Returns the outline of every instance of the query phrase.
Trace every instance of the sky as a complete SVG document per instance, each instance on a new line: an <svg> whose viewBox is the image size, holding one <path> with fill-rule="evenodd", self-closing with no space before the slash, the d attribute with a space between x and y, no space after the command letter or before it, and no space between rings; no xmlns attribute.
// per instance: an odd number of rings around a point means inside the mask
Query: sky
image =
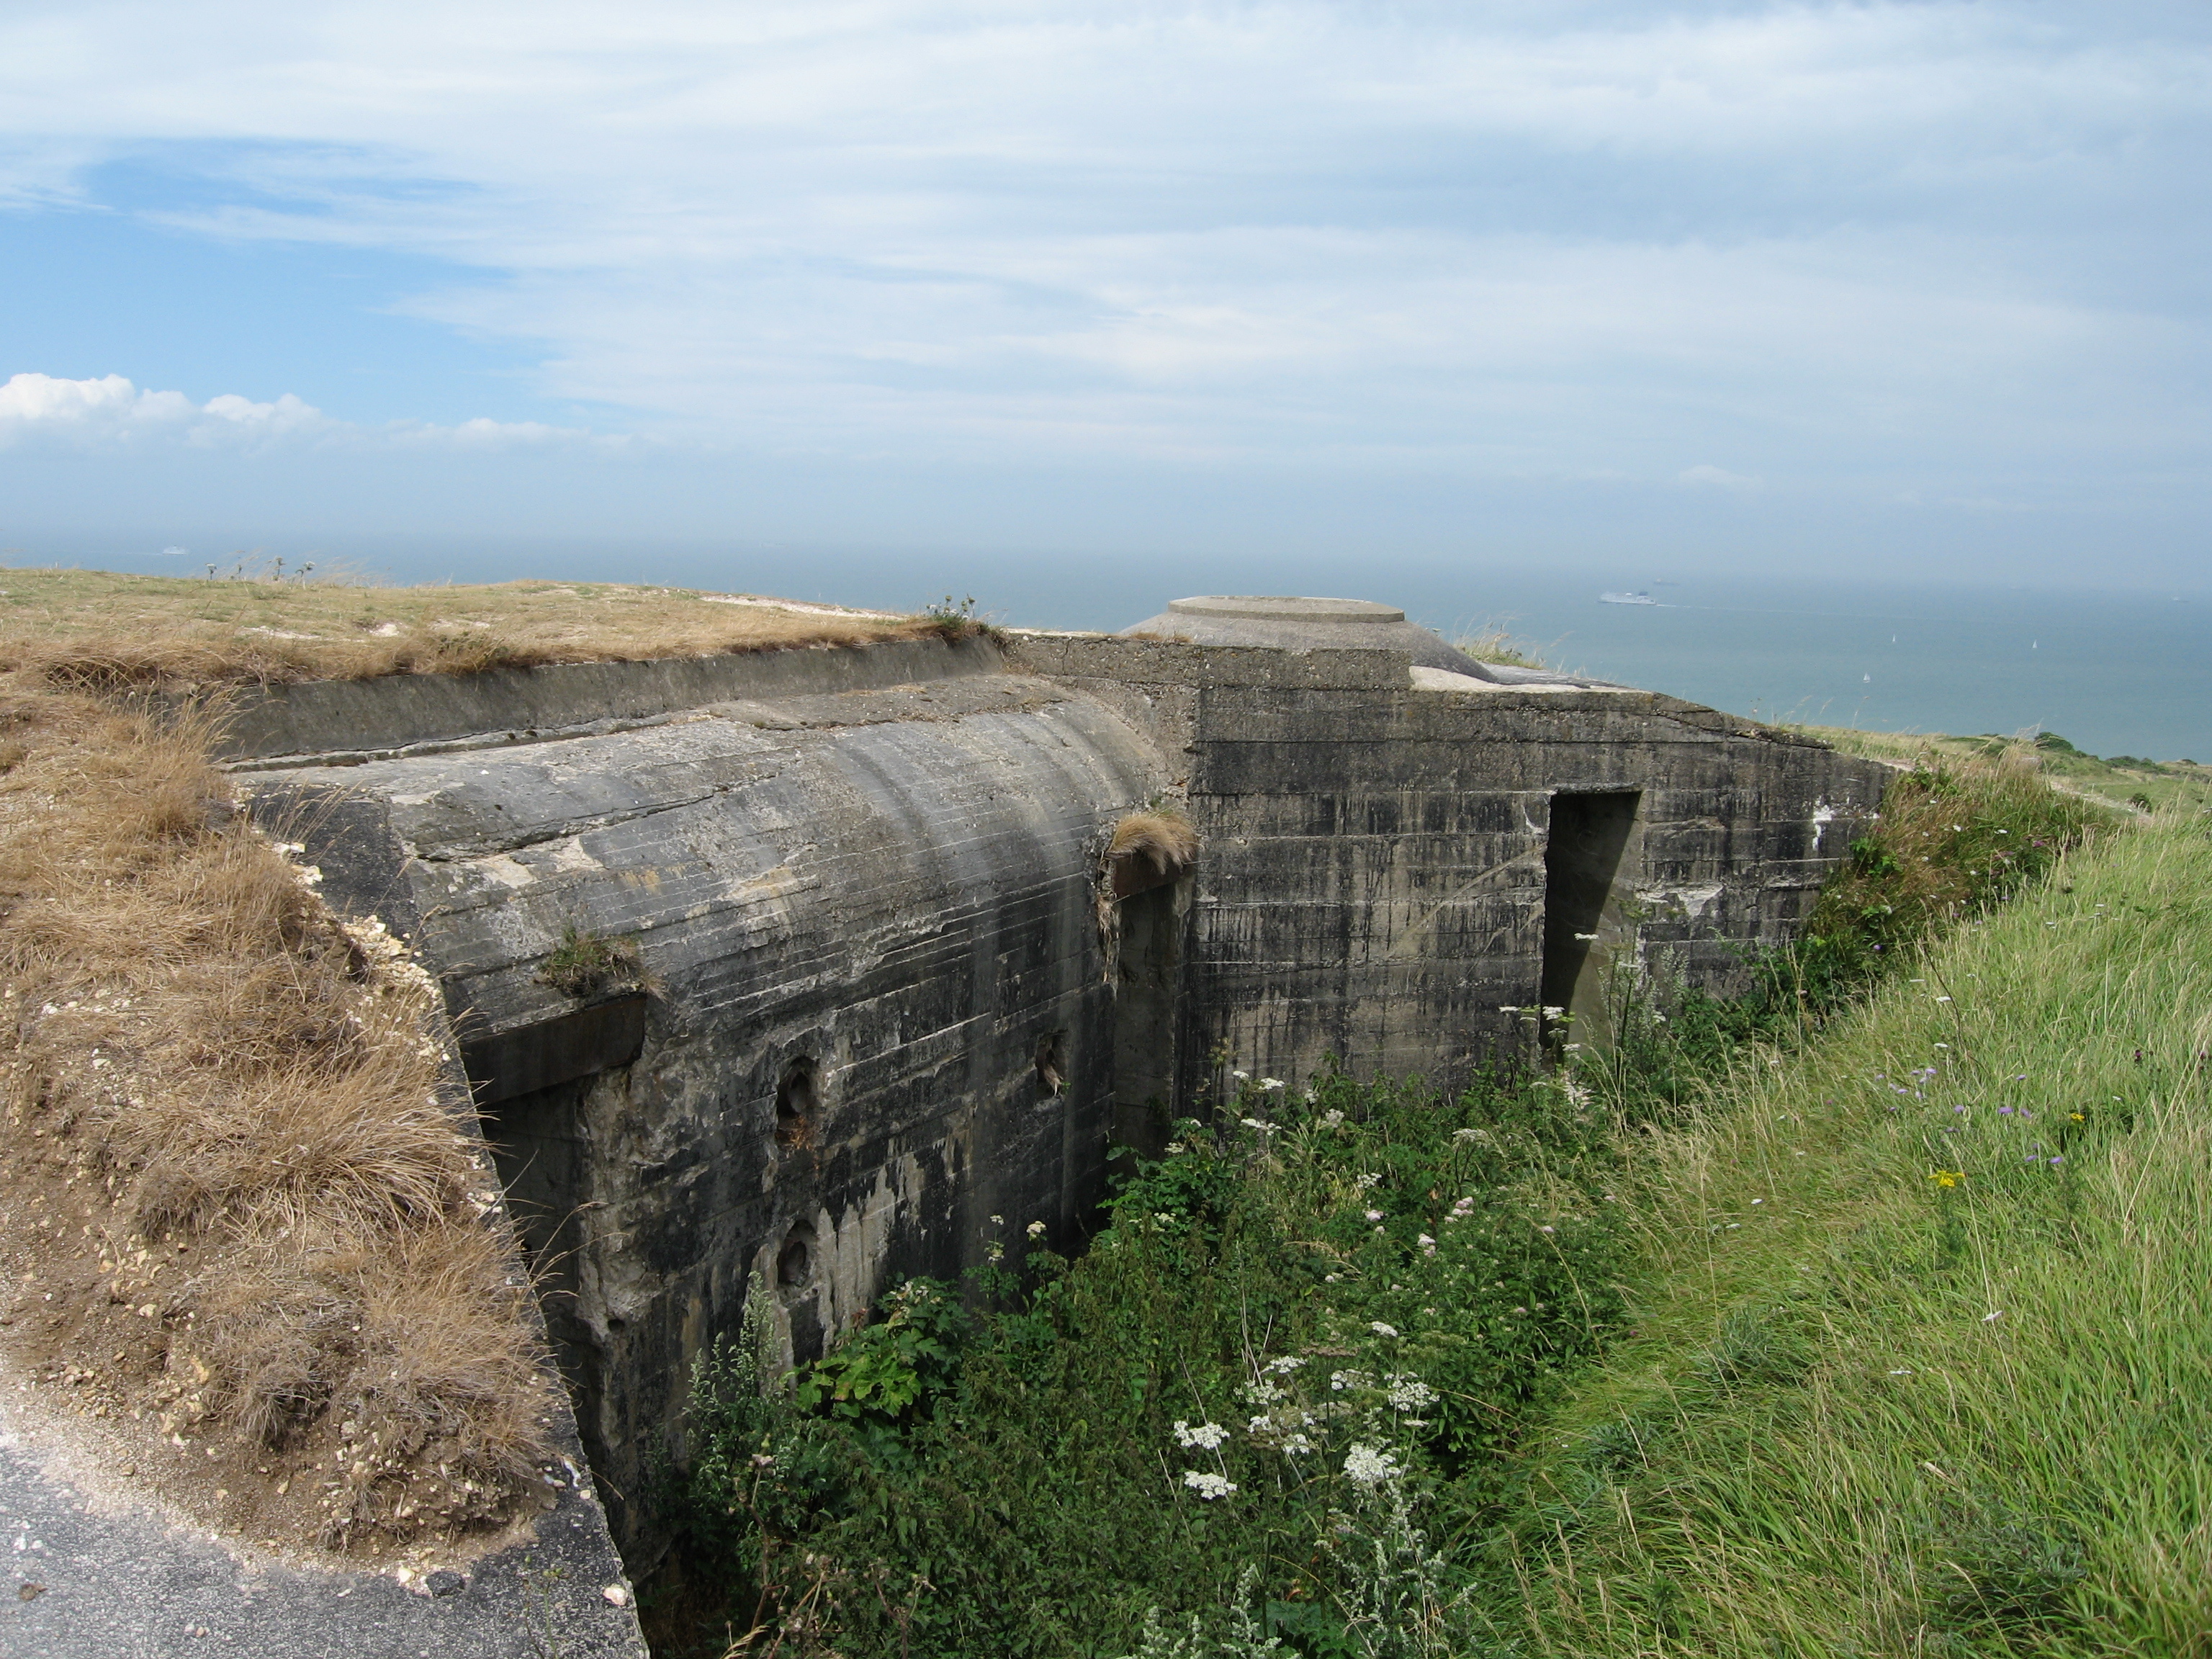
<svg viewBox="0 0 2212 1659"><path fill-rule="evenodd" d="M2212 130L2212 9L2185 3L975 3L220 0L8 0L0 8L0 557L178 568L242 548L329 548L401 574L641 574L726 548L783 561L783 591L835 589L842 569L985 567L1144 571L1144 611L1180 571L1231 591L1376 590L1391 573L1567 568L2206 590L2212 272L2204 161Z"/></svg>

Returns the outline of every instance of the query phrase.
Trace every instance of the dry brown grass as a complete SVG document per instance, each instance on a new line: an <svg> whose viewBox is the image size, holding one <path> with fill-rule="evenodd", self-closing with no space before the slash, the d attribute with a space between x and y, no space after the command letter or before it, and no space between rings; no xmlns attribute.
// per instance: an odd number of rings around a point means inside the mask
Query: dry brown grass
<svg viewBox="0 0 2212 1659"><path fill-rule="evenodd" d="M0 568L0 670L55 689L90 692L432 672L460 673L557 662L632 660L816 646L846 646L945 633L943 619L805 607L672 588L538 581L467 586L375 587L282 580L156 578L80 570Z"/></svg>
<svg viewBox="0 0 2212 1659"><path fill-rule="evenodd" d="M1127 814L1115 823L1108 850L1109 858L1142 858L1160 877L1178 874L1194 862L1200 848L1200 840L1188 817L1170 809L1156 809Z"/></svg>
<svg viewBox="0 0 2212 1659"><path fill-rule="evenodd" d="M8 1015L8 1159L0 1176L0 1246L21 1289L0 1314L0 1342L67 1403L148 1439L143 1456L165 1494L209 1522L272 1538L374 1550L505 1525L541 1504L550 1381L495 1187L436 1043L433 986L379 935L342 928L281 854L233 813L225 781L204 760L206 731L163 726L79 696L53 693L0 704L0 725L24 752L0 780L0 1004Z"/></svg>

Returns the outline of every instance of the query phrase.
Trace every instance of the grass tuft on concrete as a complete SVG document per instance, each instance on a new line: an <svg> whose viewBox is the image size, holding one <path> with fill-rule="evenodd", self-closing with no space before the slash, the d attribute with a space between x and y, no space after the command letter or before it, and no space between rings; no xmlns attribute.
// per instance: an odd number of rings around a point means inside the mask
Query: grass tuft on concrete
<svg viewBox="0 0 2212 1659"><path fill-rule="evenodd" d="M1115 824L1108 848L1109 858L1141 859L1159 876L1176 875L1191 866L1200 849L1200 838L1187 817L1172 808L1154 808L1124 815Z"/></svg>

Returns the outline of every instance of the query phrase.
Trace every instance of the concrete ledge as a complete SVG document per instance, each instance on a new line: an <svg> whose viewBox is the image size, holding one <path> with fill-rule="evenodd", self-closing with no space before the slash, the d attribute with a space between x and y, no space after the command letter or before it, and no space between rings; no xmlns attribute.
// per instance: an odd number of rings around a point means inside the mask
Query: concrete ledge
<svg viewBox="0 0 2212 1659"><path fill-rule="evenodd" d="M1019 665L1047 677L1104 679L1134 684L1152 684L1385 691L1404 690L1409 684L1413 656L1405 649L1329 648L1295 650L1279 646L1212 646L1182 641L1084 634L1009 633L1011 654Z"/></svg>
<svg viewBox="0 0 2212 1659"><path fill-rule="evenodd" d="M264 687L246 693L233 706L217 754L224 761L382 758L426 745L497 734L518 742L607 723L636 722L712 702L847 691L996 672L1003 666L1000 653L988 639L978 635L953 644L933 638L852 647L811 647L644 661L573 664L460 675L402 675L355 681L313 681Z"/></svg>

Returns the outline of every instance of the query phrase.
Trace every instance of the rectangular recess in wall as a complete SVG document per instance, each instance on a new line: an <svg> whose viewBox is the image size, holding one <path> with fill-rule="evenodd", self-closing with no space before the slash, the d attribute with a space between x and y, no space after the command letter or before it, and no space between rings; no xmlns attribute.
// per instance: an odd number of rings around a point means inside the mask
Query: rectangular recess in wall
<svg viewBox="0 0 2212 1659"><path fill-rule="evenodd" d="M535 1024L477 1036L464 1035L461 1046L465 1068L481 1108L593 1073L629 1065L641 1050L646 1028L647 997L640 992L586 1005Z"/></svg>
<svg viewBox="0 0 2212 1659"><path fill-rule="evenodd" d="M1571 1010L1593 1040L1602 1041L1603 980L1613 947L1626 938L1624 919L1614 893L1635 826L1640 791L1558 793L1550 799L1550 826L1546 848L1546 890L1540 994L1543 1006Z"/></svg>

